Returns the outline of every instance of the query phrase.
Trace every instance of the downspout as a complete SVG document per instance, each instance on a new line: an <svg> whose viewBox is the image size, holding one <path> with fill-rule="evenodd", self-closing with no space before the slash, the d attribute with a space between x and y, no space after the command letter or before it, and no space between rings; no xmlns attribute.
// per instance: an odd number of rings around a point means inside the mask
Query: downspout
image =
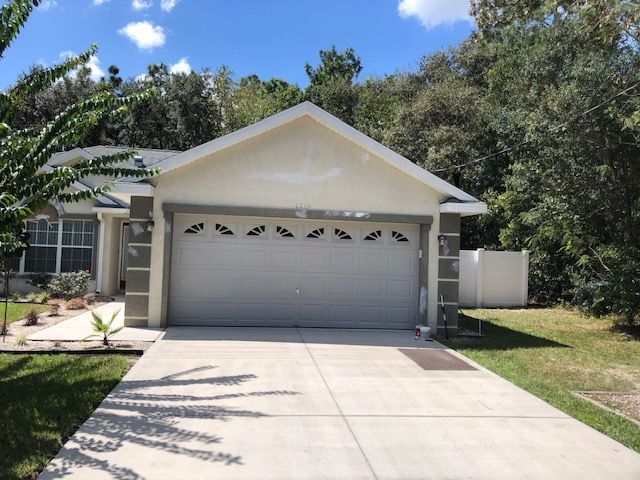
<svg viewBox="0 0 640 480"><path fill-rule="evenodd" d="M97 263L96 286L96 293L101 293L102 289L102 282L103 262L104 246L105 228L105 224L104 217L102 212L97 212L97 218L99 222L99 237L98 252Z"/></svg>

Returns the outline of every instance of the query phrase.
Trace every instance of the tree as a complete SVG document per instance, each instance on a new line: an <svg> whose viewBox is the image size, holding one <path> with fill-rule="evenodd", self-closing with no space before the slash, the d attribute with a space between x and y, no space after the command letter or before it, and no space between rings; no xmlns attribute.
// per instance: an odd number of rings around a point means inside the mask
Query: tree
<svg viewBox="0 0 640 480"><path fill-rule="evenodd" d="M353 118L358 98L358 94L354 83L362 68L361 61L352 48L347 49L339 54L334 45L330 50L320 51L320 65L314 69L308 62L305 66L305 72L309 78L309 83L304 93L306 99L328 111L349 124L353 124Z"/></svg>
<svg viewBox="0 0 640 480"><path fill-rule="evenodd" d="M85 191L73 191L69 188L75 182L92 175L106 175L116 177L122 175L141 177L149 175L149 171L138 169L133 170L118 168L113 164L129 159L135 152L128 152L81 161L73 165L54 169L47 168L46 163L52 154L79 143L100 123L120 117L130 105L142 102L152 96L152 90L121 98L106 90L96 92L87 99L66 107L41 128L33 127L16 128L12 126L16 107L55 83L69 72L86 64L97 48L93 45L85 52L51 68L39 68L20 78L15 85L0 95L0 259L6 265L13 254L19 249L27 246L24 238L20 236L26 218L51 201L72 202L89 198L106 192L109 188L108 184ZM4 57L5 52L39 2L35 0L13 0L0 7L0 58Z"/></svg>

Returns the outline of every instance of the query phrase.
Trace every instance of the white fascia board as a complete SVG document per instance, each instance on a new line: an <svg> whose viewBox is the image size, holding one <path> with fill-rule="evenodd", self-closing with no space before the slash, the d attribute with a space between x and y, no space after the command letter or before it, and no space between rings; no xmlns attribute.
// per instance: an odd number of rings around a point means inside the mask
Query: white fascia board
<svg viewBox="0 0 640 480"><path fill-rule="evenodd" d="M192 162L205 156L213 154L288 123L301 117L307 115L342 136L386 161L399 170L426 185L447 196L456 198L465 202L477 202L477 199L417 165L359 131L317 106L307 101L256 123L176 155L153 166L161 170L161 175Z"/></svg>
<svg viewBox="0 0 640 480"><path fill-rule="evenodd" d="M111 214L129 216L130 212L131 211L127 208L104 207L94 207L93 206L92 211L96 213Z"/></svg>
<svg viewBox="0 0 640 480"><path fill-rule="evenodd" d="M81 148L77 147L71 150L54 154L47 165L55 166L59 166L63 165L71 160L78 158L89 159L94 158L94 156L88 152Z"/></svg>
<svg viewBox="0 0 640 480"><path fill-rule="evenodd" d="M452 213L459 214L462 216L466 216L483 214L487 212L487 207L486 203L477 201L475 202L465 202L467 203L449 202L440 204L440 213Z"/></svg>
<svg viewBox="0 0 640 480"><path fill-rule="evenodd" d="M152 184L145 183L114 182L108 192L114 194L125 194L134 196L154 197L155 188Z"/></svg>

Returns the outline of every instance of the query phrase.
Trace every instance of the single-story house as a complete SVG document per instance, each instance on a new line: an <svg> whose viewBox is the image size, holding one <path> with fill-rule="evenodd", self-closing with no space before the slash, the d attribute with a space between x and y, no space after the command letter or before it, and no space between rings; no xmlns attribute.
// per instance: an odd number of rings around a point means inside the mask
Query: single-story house
<svg viewBox="0 0 640 480"><path fill-rule="evenodd" d="M51 205L27 222L32 246L18 262L19 276L41 271L55 273L85 269L92 273L92 289L104 294L124 293L126 326L205 325L330 327L397 329L426 323L443 334L442 314L439 303L443 298L451 333L456 331L458 300L458 264L461 216L485 213L486 205L307 101L247 127L183 152L141 149L130 167L157 167L161 172L150 179L119 178L107 195L77 204ZM54 154L46 168L54 168L124 148L96 146ZM74 185L73 189L87 189L111 179L93 177Z"/></svg>

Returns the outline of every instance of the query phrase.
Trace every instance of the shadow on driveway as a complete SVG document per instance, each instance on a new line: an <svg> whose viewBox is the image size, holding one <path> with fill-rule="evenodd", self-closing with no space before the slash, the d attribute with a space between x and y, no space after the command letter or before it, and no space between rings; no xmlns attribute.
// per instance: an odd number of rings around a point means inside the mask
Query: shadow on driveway
<svg viewBox="0 0 640 480"><path fill-rule="evenodd" d="M221 407L209 404L196 404L192 402L211 401L241 397L298 395L295 391L275 390L205 396L199 396L170 393L150 393L159 389L203 385L238 386L257 378L252 374L226 376L188 377L215 370L216 366L204 366L169 375L156 380L124 380L107 396L98 409L81 427L40 477L42 479L52 479L73 475L81 468L97 469L118 480L138 480L144 478L132 468L120 466L110 461L94 458L91 453L114 453L127 445L138 445L152 449L157 452L165 452L195 458L199 460L229 465L242 464L241 456L215 448L223 442L222 437L179 427L180 421L190 419L213 420L227 422L236 417L260 418L267 415L257 411ZM213 448L197 449L186 447L185 443L194 441Z"/></svg>

